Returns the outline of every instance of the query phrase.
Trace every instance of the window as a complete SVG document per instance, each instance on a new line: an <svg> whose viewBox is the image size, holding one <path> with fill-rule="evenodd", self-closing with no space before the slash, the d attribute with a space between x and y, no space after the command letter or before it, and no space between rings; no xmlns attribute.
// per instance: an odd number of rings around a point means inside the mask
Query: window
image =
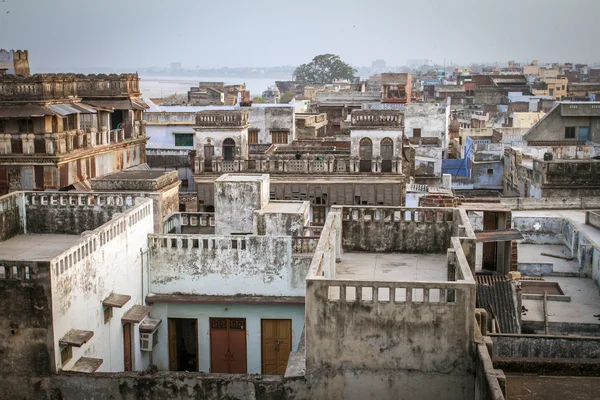
<svg viewBox="0 0 600 400"><path fill-rule="evenodd" d="M493 169L487 169L487 174L489 175L493 175Z"/></svg>
<svg viewBox="0 0 600 400"><path fill-rule="evenodd" d="M33 121L30 119L20 119L19 122L19 133L33 133Z"/></svg>
<svg viewBox="0 0 600 400"><path fill-rule="evenodd" d="M5 133L4 123L1 119L0 122L0 133Z"/></svg>
<svg viewBox="0 0 600 400"><path fill-rule="evenodd" d="M189 183L188 179L182 179L181 182L181 187L184 188L188 188L189 184Z"/></svg>
<svg viewBox="0 0 600 400"><path fill-rule="evenodd" d="M565 85L562 85L562 89L564 92L565 88Z"/></svg>
<svg viewBox="0 0 600 400"><path fill-rule="evenodd" d="M576 127L565 127L565 139L575 139L576 137Z"/></svg>
<svg viewBox="0 0 600 400"><path fill-rule="evenodd" d="M6 267L4 266L0 266L0 279L6 279Z"/></svg>
<svg viewBox="0 0 600 400"><path fill-rule="evenodd" d="M185 146L190 147L194 145L193 142L193 138L194 134L175 134L175 146Z"/></svg>
<svg viewBox="0 0 600 400"><path fill-rule="evenodd" d="M288 142L288 132L286 131L271 131L272 141L273 144L287 144Z"/></svg>
<svg viewBox="0 0 600 400"><path fill-rule="evenodd" d="M248 144L258 144L258 136L259 130L257 129L250 129L248 132Z"/></svg>
<svg viewBox="0 0 600 400"><path fill-rule="evenodd" d="M549 94L551 97L554 93L554 89L549 89Z"/></svg>
<svg viewBox="0 0 600 400"><path fill-rule="evenodd" d="M416 138L420 138L421 136L421 128L413 128L413 137Z"/></svg>
<svg viewBox="0 0 600 400"><path fill-rule="evenodd" d="M72 347L70 346L66 346L68 347L64 347L61 351L61 364L64 366L72 357Z"/></svg>

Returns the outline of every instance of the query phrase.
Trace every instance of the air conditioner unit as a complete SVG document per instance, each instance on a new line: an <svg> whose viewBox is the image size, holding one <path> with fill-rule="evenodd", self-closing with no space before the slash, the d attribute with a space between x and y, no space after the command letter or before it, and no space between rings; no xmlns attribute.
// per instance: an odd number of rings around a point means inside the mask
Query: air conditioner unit
<svg viewBox="0 0 600 400"><path fill-rule="evenodd" d="M158 343L158 331L156 331L152 333L140 333L140 350L143 351L152 351L154 346Z"/></svg>

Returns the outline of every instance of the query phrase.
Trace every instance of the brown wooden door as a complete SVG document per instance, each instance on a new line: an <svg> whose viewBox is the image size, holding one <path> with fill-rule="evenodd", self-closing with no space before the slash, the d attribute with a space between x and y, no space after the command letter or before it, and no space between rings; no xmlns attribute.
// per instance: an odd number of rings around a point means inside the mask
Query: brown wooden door
<svg viewBox="0 0 600 400"><path fill-rule="evenodd" d="M177 344L176 336L177 335L176 328L176 320L169 318L168 321L168 336L169 358L169 371L177 371L178 369Z"/></svg>
<svg viewBox="0 0 600 400"><path fill-rule="evenodd" d="M223 318L210 318L210 325L211 361L211 373L234 373L245 374L247 370L246 343L246 320L242 318L229 319Z"/></svg>
<svg viewBox="0 0 600 400"><path fill-rule="evenodd" d="M124 354L124 371L132 371L132 336L131 323L125 323L123 326L123 332Z"/></svg>
<svg viewBox="0 0 600 400"><path fill-rule="evenodd" d="M286 370L292 343L292 337L291 320L287 319L283 320L263 319L262 322L262 374L269 375L284 375Z"/></svg>

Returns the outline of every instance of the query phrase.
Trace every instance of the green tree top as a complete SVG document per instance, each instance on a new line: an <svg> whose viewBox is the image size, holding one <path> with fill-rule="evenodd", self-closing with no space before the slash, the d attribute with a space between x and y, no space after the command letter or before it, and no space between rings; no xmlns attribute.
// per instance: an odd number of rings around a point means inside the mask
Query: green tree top
<svg viewBox="0 0 600 400"><path fill-rule="evenodd" d="M354 75L357 71L349 65L342 61L339 56L332 54L324 54L314 57L310 63L300 65L294 72L297 81L305 83L318 84L323 84L330 83L336 80L346 79L351 81L354 79Z"/></svg>

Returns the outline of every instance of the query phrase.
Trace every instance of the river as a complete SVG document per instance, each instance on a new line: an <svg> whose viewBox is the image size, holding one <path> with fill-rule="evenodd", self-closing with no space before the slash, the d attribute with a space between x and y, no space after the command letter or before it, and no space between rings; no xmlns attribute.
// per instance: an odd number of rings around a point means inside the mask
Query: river
<svg viewBox="0 0 600 400"><path fill-rule="evenodd" d="M140 88L143 96L154 98L168 96L174 94L187 94L191 86L198 86L198 82L214 81L215 82L223 82L226 84L238 84L245 83L252 96L259 96L270 86L275 85L275 80L285 80L280 78L250 78L228 77L198 77L176 76L140 76Z"/></svg>

